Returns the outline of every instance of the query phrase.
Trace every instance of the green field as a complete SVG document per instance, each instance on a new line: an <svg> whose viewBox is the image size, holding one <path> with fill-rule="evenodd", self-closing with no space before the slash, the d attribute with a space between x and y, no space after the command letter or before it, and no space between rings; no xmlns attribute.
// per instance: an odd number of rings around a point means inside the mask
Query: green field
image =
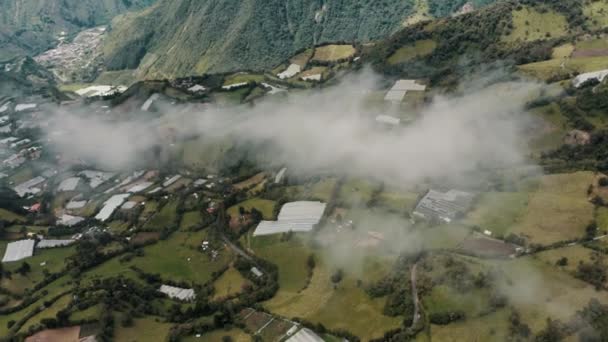
<svg viewBox="0 0 608 342"><path fill-rule="evenodd" d="M490 292L486 289L475 289L471 291L462 292L448 286L440 285L434 287L428 295L424 297L423 304L425 309L428 314L461 311L465 312L468 317L475 317L482 313L488 308L490 300Z"/></svg>
<svg viewBox="0 0 608 342"><path fill-rule="evenodd" d="M288 317L302 317L313 322L321 322L330 329L345 329L355 334L364 340L381 337L385 331L397 328L401 323L401 317L387 317L382 314L385 299L370 299L363 289L357 286L355 278L346 275L335 290L330 280L331 272L318 261L310 284L305 290L296 293L290 292L280 292L270 301L266 302L264 306L272 312ZM343 314L348 311L348 315Z"/></svg>
<svg viewBox="0 0 608 342"><path fill-rule="evenodd" d="M503 42L511 43L514 42L526 42L559 37L565 35L568 29L568 24L566 19L563 15L559 14L552 10L548 10L544 13L529 7L523 7L523 10L514 10L512 13L514 30L510 34L502 37Z"/></svg>
<svg viewBox="0 0 608 342"><path fill-rule="evenodd" d="M608 26L608 1L604 0L598 0L594 1L588 1L584 2L583 9L583 13L587 18L591 19L590 22L593 28L599 29L604 28Z"/></svg>
<svg viewBox="0 0 608 342"><path fill-rule="evenodd" d="M351 45L343 45L333 44L316 48L312 59L316 61L331 62L340 60L350 58L356 53L356 49Z"/></svg>
<svg viewBox="0 0 608 342"><path fill-rule="evenodd" d="M299 291L306 285L307 275L306 262L308 257L312 252L305 245L302 238L295 236L289 241L281 241L280 234L275 235L254 237L249 234L244 241L244 245L248 247L257 256L272 262L278 266L280 291L295 292Z"/></svg>
<svg viewBox="0 0 608 342"><path fill-rule="evenodd" d="M524 72L536 77L543 79L547 79L553 76L567 74L575 72L582 73L590 72L608 68L608 56L599 56L597 57L586 57L574 58L566 60L560 59L554 59L521 65L517 67Z"/></svg>
<svg viewBox="0 0 608 342"><path fill-rule="evenodd" d="M259 82L263 82L265 78L265 76L261 74L238 73L233 75L229 76L225 79L224 86L241 83Z"/></svg>
<svg viewBox="0 0 608 342"><path fill-rule="evenodd" d="M492 232L494 236L508 236L509 230L520 222L525 212L528 205L530 195L525 192L490 192L488 193L483 193L476 201L474 208L468 213L464 223L477 226L484 230L488 230Z"/></svg>
<svg viewBox="0 0 608 342"><path fill-rule="evenodd" d="M246 211L250 211L253 207L260 211L263 215L264 219L268 220L272 220L275 206L276 206L276 202L259 198L252 198L231 207L227 211L228 214L234 217L238 216L239 211L239 207L243 207Z"/></svg>
<svg viewBox="0 0 608 342"><path fill-rule="evenodd" d="M388 59L388 64L397 64L409 61L416 58L423 57L432 53L435 49L437 45L436 41L429 39L424 40L419 40L412 44L407 45L400 48L395 51Z"/></svg>
<svg viewBox="0 0 608 342"><path fill-rule="evenodd" d="M179 201L178 199L173 199L165 205L150 219L144 227L145 229L160 230L173 226L177 224L177 208Z"/></svg>
<svg viewBox="0 0 608 342"><path fill-rule="evenodd" d="M22 216L2 208L0 208L0 220L1 220L14 223L17 222L24 222L27 220Z"/></svg>
<svg viewBox="0 0 608 342"><path fill-rule="evenodd" d="M547 265L570 272L575 272L580 262L588 262L590 261L593 250L584 247L580 245L575 246L568 246L561 248L540 252L537 256L539 259L547 263ZM567 257L569 263L565 266L557 266L555 263L563 257Z"/></svg>
<svg viewBox="0 0 608 342"><path fill-rule="evenodd" d="M238 294L242 291L242 287L249 282L236 270L232 267L223 273L221 277L214 282L214 294L213 299L216 300L230 296Z"/></svg>
<svg viewBox="0 0 608 342"><path fill-rule="evenodd" d="M512 228L512 232L526 236L532 242L543 244L548 244L565 240L583 237L587 225L593 220L594 206L587 199L587 189L594 179L594 174L590 172L575 172L577 173L542 176L539 189L531 195L526 209L519 224Z"/></svg>
<svg viewBox="0 0 608 342"><path fill-rule="evenodd" d="M62 310L68 306L72 299L72 296L68 294L60 298L56 301L49 307L37 314L30 318L21 328L19 332L27 331L29 327L40 323L41 320L48 318L55 318L58 312Z"/></svg>
<svg viewBox="0 0 608 342"><path fill-rule="evenodd" d="M338 196L338 201L339 205L344 206L350 207L357 206L365 206L371 198L372 194L378 185L365 180L359 179L349 179L344 183L340 189Z"/></svg>
<svg viewBox="0 0 608 342"><path fill-rule="evenodd" d="M199 226L202 222L202 215L200 211L191 211L184 213L181 220L180 227L181 230L186 230Z"/></svg>
<svg viewBox="0 0 608 342"><path fill-rule="evenodd" d="M144 248L144 256L135 258L126 265L119 267L124 268L128 265L134 265L149 273L156 273L161 274L163 278L170 279L174 281L183 281L196 283L202 285L209 281L212 273L221 269L229 263L232 258L231 252L227 249L220 249L220 256L214 261L206 254L197 249L207 237L207 231L200 231L198 232L178 232L174 233L166 240L162 240L155 244Z"/></svg>
<svg viewBox="0 0 608 342"><path fill-rule="evenodd" d="M168 334L172 324L162 322L162 318L147 317L143 318L134 319L134 325L130 327L123 327L117 323L114 333L114 340L118 342L150 341L165 340Z"/></svg>

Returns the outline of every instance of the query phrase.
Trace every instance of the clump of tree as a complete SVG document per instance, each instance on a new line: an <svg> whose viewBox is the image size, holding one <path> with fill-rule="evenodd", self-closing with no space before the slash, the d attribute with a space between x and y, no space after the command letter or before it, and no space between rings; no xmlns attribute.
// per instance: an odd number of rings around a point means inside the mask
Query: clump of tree
<svg viewBox="0 0 608 342"><path fill-rule="evenodd" d="M575 276L580 279L593 285L599 290L603 288L608 276L603 256L598 253L592 253L592 262L583 262L579 263Z"/></svg>

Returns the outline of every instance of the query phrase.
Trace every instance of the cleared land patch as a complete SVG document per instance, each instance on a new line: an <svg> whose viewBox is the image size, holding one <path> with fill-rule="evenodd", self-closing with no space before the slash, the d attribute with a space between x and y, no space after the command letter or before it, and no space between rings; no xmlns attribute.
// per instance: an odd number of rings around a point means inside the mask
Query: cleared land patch
<svg viewBox="0 0 608 342"><path fill-rule="evenodd" d="M147 341L151 341L164 340L167 336L172 325L173 324L161 322L162 318L145 317L147 318L135 319L132 327L124 327L118 324L114 332L114 337L115 341L120 342Z"/></svg>
<svg viewBox="0 0 608 342"><path fill-rule="evenodd" d="M276 202L259 198L252 198L231 207L227 211L228 214L235 217L239 215L239 207L243 207L247 211L251 211L252 207L258 210L263 214L263 218L270 221L273 217L274 209L276 205Z"/></svg>
<svg viewBox="0 0 608 342"><path fill-rule="evenodd" d="M332 62L340 60L347 59L353 57L357 50L351 45L343 45L333 44L316 48L314 53L313 60L315 61L328 62Z"/></svg>
<svg viewBox="0 0 608 342"><path fill-rule="evenodd" d="M528 237L531 242L543 244L550 244L555 242L579 238L584 236L586 226L593 220L594 205L589 202L586 191L595 178L592 172L576 172L576 173L542 176L539 189L531 195L528 206L520 224L513 228L512 232Z"/></svg>
<svg viewBox="0 0 608 342"><path fill-rule="evenodd" d="M512 15L514 29L510 34L502 37L503 41L508 43L517 42L527 42L558 37L565 35L568 29L568 24L566 18L562 15L552 10L541 12L533 8L528 7L524 7L520 10L513 10Z"/></svg>
<svg viewBox="0 0 608 342"><path fill-rule="evenodd" d="M247 284L248 282L237 270L232 267L225 271L219 279L215 281L214 286L215 291L213 298L215 300L222 298L224 298L238 294L242 291L243 286Z"/></svg>
<svg viewBox="0 0 608 342"><path fill-rule="evenodd" d="M437 45L436 41L429 39L424 40L419 40L412 44L409 44L398 49L388 58L388 64L396 64L406 62L416 58L423 57L433 52Z"/></svg>
<svg viewBox="0 0 608 342"><path fill-rule="evenodd" d="M590 23L597 29L603 28L608 26L608 1L604 0L600 0L596 1L585 1L583 8L583 13L586 17L590 19Z"/></svg>

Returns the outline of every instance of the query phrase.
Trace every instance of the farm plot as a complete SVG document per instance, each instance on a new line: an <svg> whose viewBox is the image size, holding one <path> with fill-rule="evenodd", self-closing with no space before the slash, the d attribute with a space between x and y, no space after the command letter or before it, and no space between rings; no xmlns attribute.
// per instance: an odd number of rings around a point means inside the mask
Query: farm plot
<svg viewBox="0 0 608 342"><path fill-rule="evenodd" d="M426 56L430 54L435 50L437 44L434 40L428 39L426 40L419 40L411 44L402 47L396 50L388 59L388 64L397 64L406 62L417 58Z"/></svg>
<svg viewBox="0 0 608 342"><path fill-rule="evenodd" d="M565 35L569 26L565 17L552 10L548 10L542 13L533 8L528 7L524 7L520 10L514 10L512 14L514 29L510 34L502 37L503 42L511 43L514 42L527 42L558 37Z"/></svg>
<svg viewBox="0 0 608 342"><path fill-rule="evenodd" d="M151 218L144 227L146 229L157 230L161 230L172 226L177 224L177 207L180 200L174 199L169 202L163 206L161 210L153 216Z"/></svg>
<svg viewBox="0 0 608 342"><path fill-rule="evenodd" d="M215 281L214 286L215 291L214 292L213 300L224 298L239 294L242 291L243 287L249 283L237 270L231 267L226 271Z"/></svg>
<svg viewBox="0 0 608 342"><path fill-rule="evenodd" d="M177 232L172 234L169 239L160 241L154 245L143 248L145 256L135 258L124 266L134 265L148 273L158 273L167 278L176 281L185 281L200 284L204 284L210 280L213 273L218 271L225 267L232 259L232 254L228 249L218 248L219 256L214 259L209 255L198 250L198 248L207 237L207 231L193 232Z"/></svg>
<svg viewBox="0 0 608 342"><path fill-rule="evenodd" d="M499 240L489 238L478 235L473 235L464 240L460 246L461 250L480 256L487 257L508 257L516 253L516 248L512 245Z"/></svg>
<svg viewBox="0 0 608 342"><path fill-rule="evenodd" d="M343 45L333 44L315 48L314 54L313 61L328 62L333 62L350 58L354 56L357 50L351 45Z"/></svg>
<svg viewBox="0 0 608 342"><path fill-rule="evenodd" d="M484 230L489 230L496 236L506 236L513 227L519 223L525 213L529 200L530 195L525 192L489 192L483 194L477 199L473 209L467 215L464 221L467 224L477 226Z"/></svg>
<svg viewBox="0 0 608 342"><path fill-rule="evenodd" d="M576 172L576 173L542 176L539 189L531 194L528 205L519 224L511 229L512 233L520 234L526 237L533 243L550 244L555 242L579 238L584 236L586 226L593 220L594 205L587 199L587 188L593 183L594 175L590 172Z"/></svg>
<svg viewBox="0 0 608 342"><path fill-rule="evenodd" d="M146 317L147 318L134 319L134 324L130 327L123 327L122 325L118 325L114 331L114 337L115 341L120 342L147 341L164 340L167 336L172 325L173 324L161 322L162 318Z"/></svg>
<svg viewBox="0 0 608 342"><path fill-rule="evenodd" d="M239 215L239 207L243 207L248 213L253 208L254 208L262 213L264 219L269 220L273 219L274 209L276 205L276 202L259 198L252 198L233 206L228 208L227 212L231 217L235 217Z"/></svg>

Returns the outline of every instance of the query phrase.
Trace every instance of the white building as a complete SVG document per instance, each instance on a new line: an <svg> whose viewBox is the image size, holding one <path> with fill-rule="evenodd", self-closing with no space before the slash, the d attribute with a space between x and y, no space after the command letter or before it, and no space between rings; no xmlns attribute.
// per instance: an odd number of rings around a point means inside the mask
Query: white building
<svg viewBox="0 0 608 342"><path fill-rule="evenodd" d="M104 207L100 211L95 217L96 219L101 221L105 221L110 218L116 209L120 207L123 203L131 194L118 194L113 196L104 203Z"/></svg>
<svg viewBox="0 0 608 342"><path fill-rule="evenodd" d="M161 285L159 291L167 295L172 298L178 299L184 301L189 301L194 300L196 296L193 289L187 289L166 285Z"/></svg>
<svg viewBox="0 0 608 342"><path fill-rule="evenodd" d="M72 177L64 180L60 183L57 189L57 191L74 191L78 185L80 178L76 177Z"/></svg>
<svg viewBox="0 0 608 342"><path fill-rule="evenodd" d="M74 216L66 214L64 214L57 220L57 224L60 225L71 227L85 220L84 219L84 218L78 216Z"/></svg>
<svg viewBox="0 0 608 342"><path fill-rule="evenodd" d="M35 240L22 240L8 243L6 249L2 262L12 262L21 260L32 256L33 254L35 244Z"/></svg>
<svg viewBox="0 0 608 342"><path fill-rule="evenodd" d="M287 342L324 342L324 339L323 339L311 330L307 328L302 328L302 329L297 332L297 333L285 341Z"/></svg>
<svg viewBox="0 0 608 342"><path fill-rule="evenodd" d="M34 103L29 103L31 104L17 104L15 107L15 112L20 112L34 110L38 108L38 105Z"/></svg>
<svg viewBox="0 0 608 342"><path fill-rule="evenodd" d="M290 78L296 75L300 72L302 68L300 65L296 64L290 64L287 69L276 75L281 79L285 79Z"/></svg>
<svg viewBox="0 0 608 342"><path fill-rule="evenodd" d="M41 249L48 248L52 248L68 246L74 243L76 241L71 239L63 240L46 240L46 239L38 242L37 246L35 247Z"/></svg>
<svg viewBox="0 0 608 342"><path fill-rule="evenodd" d="M427 86L419 84L414 80L398 80L394 85L387 93L384 99L391 102L398 103L402 102L406 94L411 91L425 91Z"/></svg>
<svg viewBox="0 0 608 342"><path fill-rule="evenodd" d="M326 203L311 201L300 201L296 202L286 203L281 209L277 221L261 221L258 225L253 235L255 236L268 235L289 232L289 231L298 232L306 232L310 231L318 224L324 213L326 207Z"/></svg>

